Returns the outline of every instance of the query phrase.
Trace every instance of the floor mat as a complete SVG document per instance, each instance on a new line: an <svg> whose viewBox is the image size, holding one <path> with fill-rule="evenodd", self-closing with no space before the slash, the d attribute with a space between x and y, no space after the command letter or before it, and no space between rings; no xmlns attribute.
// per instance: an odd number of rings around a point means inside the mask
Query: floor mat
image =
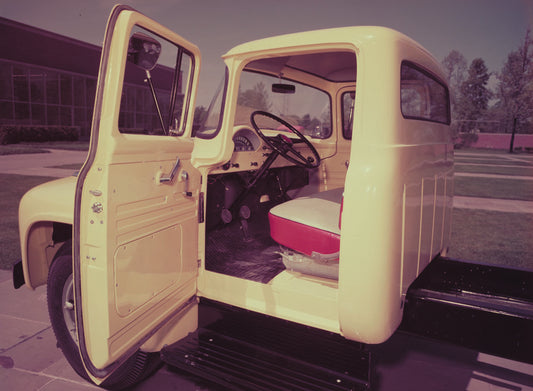
<svg viewBox="0 0 533 391"><path fill-rule="evenodd" d="M278 274L285 269L281 257L277 254L280 246L272 240L267 230L250 227L249 239L245 240L241 227L237 221L222 228L209 232L207 236L206 251L206 266L207 270L264 283L268 282Z"/></svg>

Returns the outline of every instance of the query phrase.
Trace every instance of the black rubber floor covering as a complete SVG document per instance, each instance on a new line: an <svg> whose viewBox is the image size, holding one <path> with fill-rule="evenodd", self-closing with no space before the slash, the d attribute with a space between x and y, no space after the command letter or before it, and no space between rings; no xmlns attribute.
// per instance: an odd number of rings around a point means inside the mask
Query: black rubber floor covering
<svg viewBox="0 0 533 391"><path fill-rule="evenodd" d="M249 223L249 236L245 239L240 222L236 221L208 233L206 241L206 269L212 271L250 280L267 283L278 274L285 269L280 256L275 252L279 251L279 246L270 237L268 226L268 220L263 219Z"/></svg>

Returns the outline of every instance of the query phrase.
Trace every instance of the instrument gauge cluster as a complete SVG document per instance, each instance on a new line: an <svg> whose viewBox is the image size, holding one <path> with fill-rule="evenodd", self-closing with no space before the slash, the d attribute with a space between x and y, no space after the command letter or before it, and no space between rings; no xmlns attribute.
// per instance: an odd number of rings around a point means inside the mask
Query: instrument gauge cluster
<svg viewBox="0 0 533 391"><path fill-rule="evenodd" d="M248 128L244 127L238 130L234 135L232 139L234 143L234 152L251 152L255 151L260 148L261 143L260 139L254 131Z"/></svg>
<svg viewBox="0 0 533 391"><path fill-rule="evenodd" d="M246 137L243 135L237 135L233 138L234 144L234 150L235 152L248 151L254 151L254 148L251 141Z"/></svg>

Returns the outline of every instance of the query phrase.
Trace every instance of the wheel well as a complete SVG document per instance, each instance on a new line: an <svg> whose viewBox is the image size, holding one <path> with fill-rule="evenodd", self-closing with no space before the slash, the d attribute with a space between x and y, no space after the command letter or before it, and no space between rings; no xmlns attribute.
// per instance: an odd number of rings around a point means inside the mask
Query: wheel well
<svg viewBox="0 0 533 391"><path fill-rule="evenodd" d="M27 240L26 266L27 270L26 278L27 278L26 284L32 288L46 284L48 276L49 268L63 244L72 238L72 225L60 222L44 221L33 223L28 233Z"/></svg>

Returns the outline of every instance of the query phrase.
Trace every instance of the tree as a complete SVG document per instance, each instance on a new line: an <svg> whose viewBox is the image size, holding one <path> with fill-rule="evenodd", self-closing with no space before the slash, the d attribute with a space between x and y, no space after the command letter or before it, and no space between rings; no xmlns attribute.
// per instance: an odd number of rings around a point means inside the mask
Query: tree
<svg viewBox="0 0 533 391"><path fill-rule="evenodd" d="M487 87L487 85L490 75L483 59L477 58L472 61L468 71L467 77L460 87L460 95L457 102L457 118L462 122L461 131L472 131L477 126L476 121L482 119L488 107L488 103L493 93Z"/></svg>
<svg viewBox="0 0 533 391"><path fill-rule="evenodd" d="M450 89L450 95L452 110L452 118L456 120L456 107L460 94L460 88L466 77L467 62L463 54L456 50L452 50L443 60L442 63L447 75L447 79Z"/></svg>
<svg viewBox="0 0 533 391"><path fill-rule="evenodd" d="M197 106L195 109L194 113L193 126L193 130L195 131L201 128L201 127L206 119L208 114L207 109L203 106Z"/></svg>
<svg viewBox="0 0 533 391"><path fill-rule="evenodd" d="M238 100L238 104L241 105L251 107L257 110L261 110L268 111L272 105L269 101L269 94L264 82L259 82L251 89L239 92Z"/></svg>
<svg viewBox="0 0 533 391"><path fill-rule="evenodd" d="M510 53L501 71L497 76L499 81L497 89L497 98L496 109L501 119L503 127L506 132L511 132L516 125L516 131L521 132L531 132L531 125L533 114L533 40L531 39L530 30L528 30L522 44L517 50Z"/></svg>

